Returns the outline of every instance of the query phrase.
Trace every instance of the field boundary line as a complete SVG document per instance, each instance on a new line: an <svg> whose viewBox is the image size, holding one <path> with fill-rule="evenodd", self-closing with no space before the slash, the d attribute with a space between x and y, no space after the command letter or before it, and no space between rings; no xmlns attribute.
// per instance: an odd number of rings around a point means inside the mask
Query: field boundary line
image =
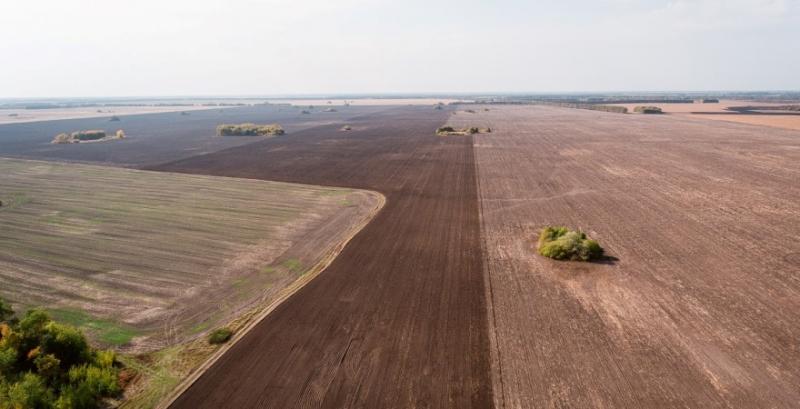
<svg viewBox="0 0 800 409"><path fill-rule="evenodd" d="M488 253L488 245L486 241L486 231L484 213L485 213L481 190L480 173L480 169L476 144L474 135L471 136L475 174L475 179L477 194L479 217L481 252L481 256L483 260L483 264L485 287L485 296L487 299L487 326L490 332L489 336L490 342L490 376L492 385L493 399L496 409L506 409L504 384L500 346L498 339L491 268Z"/></svg>
<svg viewBox="0 0 800 409"><path fill-rule="evenodd" d="M328 252L313 267L287 287L280 291L275 299L270 303L249 323L235 334L233 338L217 350L202 364L193 370L163 401L154 407L158 409L167 409L185 392L213 365L229 350L248 334L251 330L267 317L279 306L324 271L343 250L349 242L371 222L386 205L386 196L376 191L364 189L357 189L377 195L378 202L364 218L362 222L351 228L345 239L335 246Z"/></svg>

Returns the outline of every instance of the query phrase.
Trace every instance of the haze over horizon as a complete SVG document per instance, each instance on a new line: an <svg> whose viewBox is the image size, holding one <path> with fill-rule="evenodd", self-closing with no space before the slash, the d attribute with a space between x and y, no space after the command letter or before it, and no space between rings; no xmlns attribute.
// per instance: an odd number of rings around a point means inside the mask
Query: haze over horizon
<svg viewBox="0 0 800 409"><path fill-rule="evenodd" d="M643 1L621 0L550 2L542 4L508 0L487 4L476 0L428 2L412 0L400 4L386 0L311 0L296 4L288 0L211 0L158 2L153 0L135 2L84 0L41 0L7 4L0 18L0 52L5 57L0 67L0 98L27 97L79 97L185 95L311 95L402 93L666 91L799 90L800 82L800 0L651 0Z"/></svg>

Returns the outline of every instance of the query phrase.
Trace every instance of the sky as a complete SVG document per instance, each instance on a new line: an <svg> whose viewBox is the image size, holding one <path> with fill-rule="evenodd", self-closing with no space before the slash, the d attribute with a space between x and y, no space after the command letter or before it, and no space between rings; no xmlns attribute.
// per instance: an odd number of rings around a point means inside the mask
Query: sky
<svg viewBox="0 0 800 409"><path fill-rule="evenodd" d="M333 94L660 91L800 90L800 0L571 0L553 1L483 0L6 0L0 2L0 98L211 95L329 95Z"/></svg>

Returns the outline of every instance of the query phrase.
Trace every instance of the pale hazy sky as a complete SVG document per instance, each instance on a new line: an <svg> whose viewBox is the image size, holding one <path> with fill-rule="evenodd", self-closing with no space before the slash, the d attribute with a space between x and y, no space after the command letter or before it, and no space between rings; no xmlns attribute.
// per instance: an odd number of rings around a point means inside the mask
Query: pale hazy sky
<svg viewBox="0 0 800 409"><path fill-rule="evenodd" d="M579 1L369 0L4 0L0 5L0 97L199 95L248 95L414 92L549 92L572 91L800 89L800 0L583 0Z"/></svg>

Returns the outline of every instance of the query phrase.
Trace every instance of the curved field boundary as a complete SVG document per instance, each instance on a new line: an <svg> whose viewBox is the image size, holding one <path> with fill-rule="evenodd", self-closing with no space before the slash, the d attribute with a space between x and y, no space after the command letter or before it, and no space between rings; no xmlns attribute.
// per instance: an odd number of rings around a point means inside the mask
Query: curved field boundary
<svg viewBox="0 0 800 409"><path fill-rule="evenodd" d="M326 270L274 309L213 364L171 404L171 408L259 407L264 408L313 407L333 408L370 407L491 408L492 402L487 314L472 136L440 138L433 132L446 121L451 112L424 107L399 107L351 120L352 132L339 132L340 124L325 126L237 148L158 166L157 170L245 177L380 191L388 199L384 208L343 250Z"/></svg>
<svg viewBox="0 0 800 409"><path fill-rule="evenodd" d="M233 338L224 344L209 357L202 365L197 368L183 381L178 386L157 408L162 409L169 407L182 394L204 374L206 370L219 360L222 356L282 303L324 271L352 239L358 233L379 213L386 203L386 197L379 192L369 191L378 197L379 201L367 215L360 224L356 225L349 231L344 240L330 251L315 265L305 274L301 276L289 286L283 289L275 299L270 303L253 319L243 328L236 332Z"/></svg>

